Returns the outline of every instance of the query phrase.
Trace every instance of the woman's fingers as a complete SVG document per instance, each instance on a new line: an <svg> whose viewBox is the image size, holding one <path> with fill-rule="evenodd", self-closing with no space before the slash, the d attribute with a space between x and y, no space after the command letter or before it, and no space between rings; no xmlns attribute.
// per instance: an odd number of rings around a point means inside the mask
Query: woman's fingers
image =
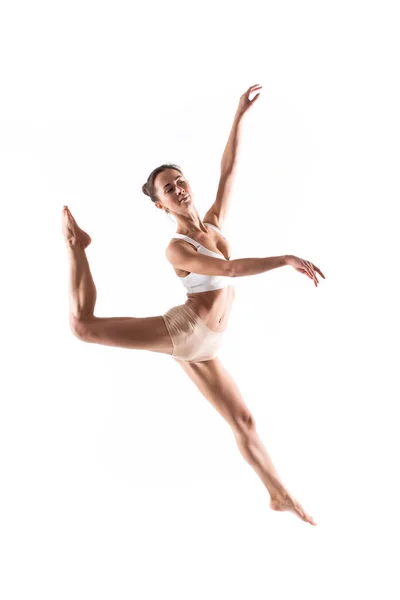
<svg viewBox="0 0 400 600"><path fill-rule="evenodd" d="M262 88L264 86L257 84L256 85L250 86L250 87L244 95L248 98L249 95L257 90ZM261 94L257 94L257 98L259 95ZM255 99L254 97L253 100Z"/></svg>
<svg viewBox="0 0 400 600"><path fill-rule="evenodd" d="M313 278L312 270L311 269L308 261L304 260L303 259L303 264L306 271L309 277Z"/></svg>
<svg viewBox="0 0 400 600"><path fill-rule="evenodd" d="M306 266L307 264L308 271L311 275L311 276L314 281L316 286L319 284L317 283L319 283L314 271L312 263L308 261L306 261Z"/></svg>
<svg viewBox="0 0 400 600"><path fill-rule="evenodd" d="M248 94L253 93L256 91L261 89L263 87L260 85L254 85L256 86L251 86L248 91ZM260 95L260 91L253 99L253 101Z"/></svg>
<svg viewBox="0 0 400 600"><path fill-rule="evenodd" d="M305 275L311 279L312 279L315 283L314 278L309 269L306 268L306 266L303 268L296 268L299 272Z"/></svg>
<svg viewBox="0 0 400 600"><path fill-rule="evenodd" d="M325 279L324 275L319 268L315 266L312 262L297 258L298 257L290 257L295 259L293 265L295 269L304 274L314 281L314 282L317 287L320 283L316 275L316 272L322 276ZM295 266L297 261L298 266Z"/></svg>
<svg viewBox="0 0 400 600"><path fill-rule="evenodd" d="M314 265L313 264L313 268L324 278L325 278L324 274L321 272L319 268Z"/></svg>

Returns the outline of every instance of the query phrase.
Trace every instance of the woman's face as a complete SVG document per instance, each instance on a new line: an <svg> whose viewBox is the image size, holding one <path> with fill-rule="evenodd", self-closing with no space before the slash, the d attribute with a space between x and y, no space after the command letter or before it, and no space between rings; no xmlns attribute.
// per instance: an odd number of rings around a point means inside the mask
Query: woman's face
<svg viewBox="0 0 400 600"><path fill-rule="evenodd" d="M157 208L167 207L172 213L184 214L189 206L193 204L193 194L188 180L178 171L174 169L167 169L157 175L155 182L155 187L157 195L162 204L156 203Z"/></svg>

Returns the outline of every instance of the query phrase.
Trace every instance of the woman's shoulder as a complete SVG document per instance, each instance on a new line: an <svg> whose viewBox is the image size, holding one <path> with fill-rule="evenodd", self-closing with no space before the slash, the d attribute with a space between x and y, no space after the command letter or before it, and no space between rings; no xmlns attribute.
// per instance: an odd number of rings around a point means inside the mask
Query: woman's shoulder
<svg viewBox="0 0 400 600"><path fill-rule="evenodd" d="M185 248L190 247L194 250L194 244L188 240L183 239L179 238L172 238L169 242L165 250L165 254L168 256L169 251L170 251L174 248L181 247Z"/></svg>

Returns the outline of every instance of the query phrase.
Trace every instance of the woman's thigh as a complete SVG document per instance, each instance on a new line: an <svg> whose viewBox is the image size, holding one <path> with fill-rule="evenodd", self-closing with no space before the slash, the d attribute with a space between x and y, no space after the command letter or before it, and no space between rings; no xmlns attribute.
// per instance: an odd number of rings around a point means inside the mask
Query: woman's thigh
<svg viewBox="0 0 400 600"><path fill-rule="evenodd" d="M250 411L246 405L236 382L225 368L217 356L214 359L202 362L187 362L176 360L194 383L202 394L235 430L242 430L244 426L247 429L255 424Z"/></svg>
<svg viewBox="0 0 400 600"><path fill-rule="evenodd" d="M104 345L130 349L140 349L172 355L173 348L171 339L163 318L160 316L139 318L129 317L122 317L100 318L94 316L89 318L81 320L70 317L70 322L71 328L76 336L83 341Z"/></svg>

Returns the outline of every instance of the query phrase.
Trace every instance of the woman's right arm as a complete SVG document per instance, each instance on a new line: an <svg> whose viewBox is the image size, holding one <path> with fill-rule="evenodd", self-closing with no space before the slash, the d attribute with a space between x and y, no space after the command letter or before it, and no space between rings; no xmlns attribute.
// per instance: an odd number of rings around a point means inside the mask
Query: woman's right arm
<svg viewBox="0 0 400 600"><path fill-rule="evenodd" d="M188 243L174 242L170 243L166 251L166 256L169 261L176 268L200 274L211 275L219 275L231 277L240 277L254 275L262 273L286 264L286 256L263 258L246 258L231 260L220 259L208 256L200 253Z"/></svg>
<svg viewBox="0 0 400 600"><path fill-rule="evenodd" d="M239 277L258 274L271 270L275 268L287 265L291 266L301 273L304 274L314 281L316 287L319 283L315 273L318 273L325 279L324 275L319 268L309 261L300 258L293 255L283 255L283 256L260 258L247 258L230 261L232 265L232 277Z"/></svg>
<svg viewBox="0 0 400 600"><path fill-rule="evenodd" d="M170 243L166 251L166 256L170 263L176 268L199 274L212 275L220 275L234 278L260 274L282 266L289 265L307 276L314 281L315 285L319 283L314 271L317 271L321 276L325 278L321 271L314 265L310 262L299 258L293 255L286 255L274 257L258 258L245 258L230 260L215 258L199 253L189 244L185 242L184 244L174 242Z"/></svg>
<svg viewBox="0 0 400 600"><path fill-rule="evenodd" d="M244 258L232 260L231 262L233 277L240 277L260 274L279 267L285 266L287 263L287 255L262 258Z"/></svg>

